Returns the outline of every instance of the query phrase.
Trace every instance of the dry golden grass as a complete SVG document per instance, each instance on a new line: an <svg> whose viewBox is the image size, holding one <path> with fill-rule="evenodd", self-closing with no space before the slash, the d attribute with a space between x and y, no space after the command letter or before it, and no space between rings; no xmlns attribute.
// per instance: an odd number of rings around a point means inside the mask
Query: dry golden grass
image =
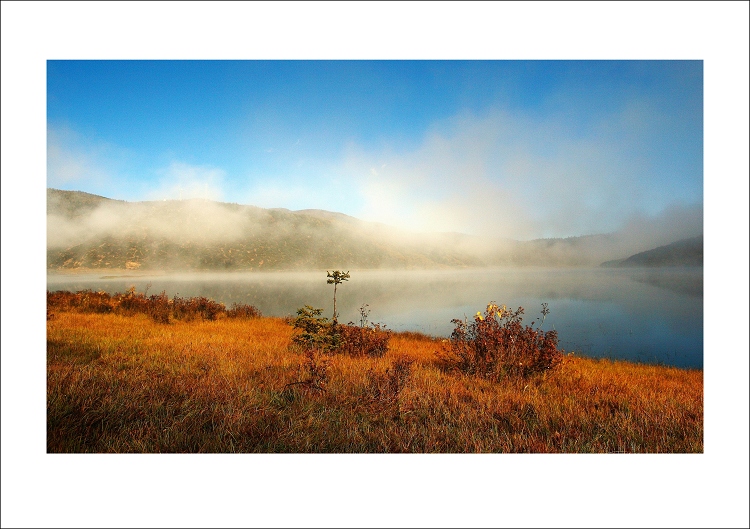
<svg viewBox="0 0 750 529"><path fill-rule="evenodd" d="M157 323L146 315L88 314L62 311L48 321L48 389L47 434L48 452L630 452L703 452L703 371L567 357L557 369L527 380L493 382L442 371L435 357L443 342L412 333L395 334L384 357L320 356L317 361L329 361L323 390L300 383L308 374L305 356L288 348L294 330L281 319L269 318Z"/></svg>

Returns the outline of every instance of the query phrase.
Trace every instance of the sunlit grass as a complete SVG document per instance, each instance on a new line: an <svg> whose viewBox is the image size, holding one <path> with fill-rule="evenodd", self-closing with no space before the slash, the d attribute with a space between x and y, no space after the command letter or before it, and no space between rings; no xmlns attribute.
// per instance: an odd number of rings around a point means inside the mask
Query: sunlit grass
<svg viewBox="0 0 750 529"><path fill-rule="evenodd" d="M297 383L305 377L305 356L288 347L294 331L283 319L270 318L175 321L165 326L144 315L92 314L58 311L48 323L48 392L47 435L49 452L703 452L703 371L565 356L558 368L528 379L493 381L442 371L435 354L447 345L443 341L412 333L393 334L388 352L382 357L329 356L328 380L322 391ZM397 362L411 360L405 385L397 391L388 389Z"/></svg>

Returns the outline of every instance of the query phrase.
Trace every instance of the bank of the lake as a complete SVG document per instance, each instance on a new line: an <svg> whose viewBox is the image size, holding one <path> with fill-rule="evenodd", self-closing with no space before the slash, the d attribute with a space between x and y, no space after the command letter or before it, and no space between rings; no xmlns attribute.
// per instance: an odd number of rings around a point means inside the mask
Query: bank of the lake
<svg viewBox="0 0 750 529"><path fill-rule="evenodd" d="M310 374L305 356L289 348L293 330L286 320L272 317L157 323L145 315L93 314L57 310L47 322L47 452L356 452L423 452L703 453L703 370L565 356L563 363L553 370L529 379L494 382L443 370L435 357L445 342L413 333L394 333L387 353L381 358L338 356L325 357L326 380L322 389L298 383Z"/></svg>

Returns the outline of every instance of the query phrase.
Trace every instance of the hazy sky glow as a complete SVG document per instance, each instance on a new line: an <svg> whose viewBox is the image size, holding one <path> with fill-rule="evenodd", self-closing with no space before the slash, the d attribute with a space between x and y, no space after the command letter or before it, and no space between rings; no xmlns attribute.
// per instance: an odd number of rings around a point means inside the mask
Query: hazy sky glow
<svg viewBox="0 0 750 529"><path fill-rule="evenodd" d="M48 61L48 187L89 192L128 201L198 197L268 207L325 209L417 230L457 231L525 238L575 235L611 231L636 217L657 215L670 207L702 204L703 67L701 61Z"/></svg>

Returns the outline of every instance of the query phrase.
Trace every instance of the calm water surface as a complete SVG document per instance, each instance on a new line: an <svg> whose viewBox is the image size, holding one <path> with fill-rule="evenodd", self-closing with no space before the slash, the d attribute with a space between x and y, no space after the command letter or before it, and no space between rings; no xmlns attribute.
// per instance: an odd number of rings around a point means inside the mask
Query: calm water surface
<svg viewBox="0 0 750 529"><path fill-rule="evenodd" d="M370 311L369 321L381 323L394 330L413 330L447 338L453 329L452 318L472 317L490 302L525 308L524 322L529 324L540 316L541 304L547 302L550 310L542 328L558 330L561 348L582 355L699 368L703 368L703 269L511 269L440 271L351 271L351 280L338 286L337 307L342 322L359 321L359 307L368 303ZM324 316L331 317L333 286L326 284L326 272L245 272L174 274L109 272L97 274L47 274L48 290L103 290L110 293L121 292L131 286L142 292L150 283L149 294L165 291L170 296L204 296L229 305L235 302L253 304L268 316L293 315L305 304L324 309Z"/></svg>

